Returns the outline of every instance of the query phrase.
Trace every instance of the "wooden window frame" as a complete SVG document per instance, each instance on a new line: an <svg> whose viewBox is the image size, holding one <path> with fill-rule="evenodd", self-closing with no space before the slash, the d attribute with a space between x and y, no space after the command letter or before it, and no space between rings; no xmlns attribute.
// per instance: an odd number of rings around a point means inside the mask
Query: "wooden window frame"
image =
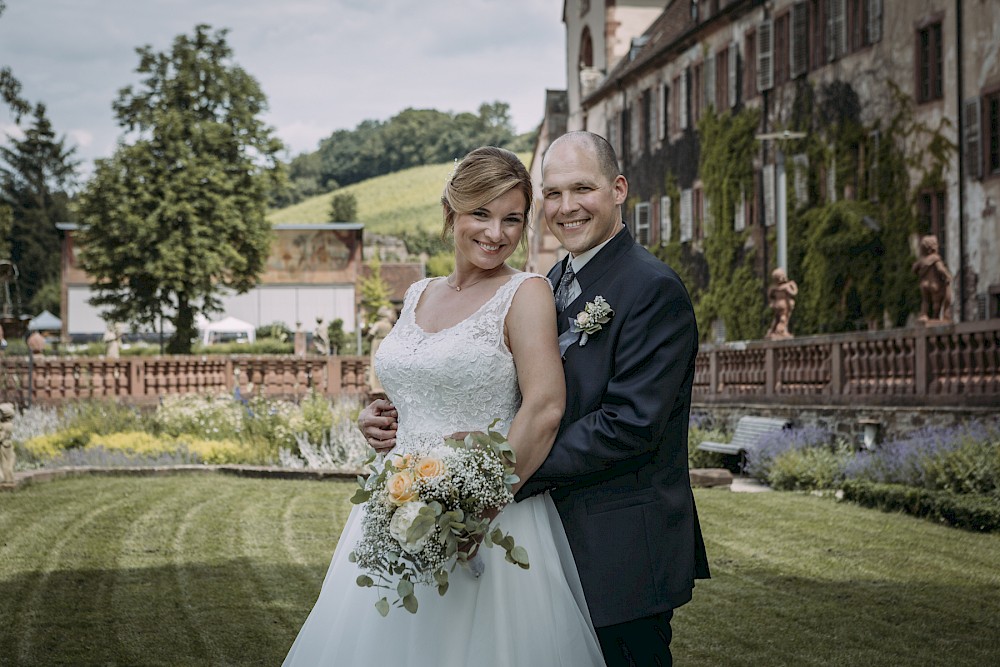
<svg viewBox="0 0 1000 667"><path fill-rule="evenodd" d="M914 60L915 74L915 99L918 104L935 102L943 99L944 87L944 44L943 17L939 14L917 25L915 35L915 56Z"/></svg>

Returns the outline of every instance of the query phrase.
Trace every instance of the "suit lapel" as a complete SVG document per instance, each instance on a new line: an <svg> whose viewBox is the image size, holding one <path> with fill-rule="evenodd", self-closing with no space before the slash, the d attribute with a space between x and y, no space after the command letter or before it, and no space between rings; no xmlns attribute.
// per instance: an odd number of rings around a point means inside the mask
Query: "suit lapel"
<svg viewBox="0 0 1000 667"><path fill-rule="evenodd" d="M580 295L570 303L559 317L558 330L560 334L569 329L569 319L582 309L585 302L593 300L598 282L635 243L627 228L623 228L620 232L599 251L576 275L576 279L581 289ZM557 270L561 278L564 262L560 262L553 270Z"/></svg>

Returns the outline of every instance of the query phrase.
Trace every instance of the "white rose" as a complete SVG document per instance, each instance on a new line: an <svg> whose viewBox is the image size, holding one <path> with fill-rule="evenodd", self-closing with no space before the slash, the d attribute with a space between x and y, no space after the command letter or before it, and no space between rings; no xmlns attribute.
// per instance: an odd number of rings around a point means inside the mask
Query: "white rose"
<svg viewBox="0 0 1000 667"><path fill-rule="evenodd" d="M577 317L577 322L578 326L585 327L590 323L591 318L589 313L585 311L581 311Z"/></svg>
<svg viewBox="0 0 1000 667"><path fill-rule="evenodd" d="M407 533L417 517L421 508L426 507L426 503L419 501L412 501L404 504L397 509L390 520L389 531L391 535L400 545L406 551L410 553L419 553L433 532L429 531L415 543L409 544L406 539Z"/></svg>

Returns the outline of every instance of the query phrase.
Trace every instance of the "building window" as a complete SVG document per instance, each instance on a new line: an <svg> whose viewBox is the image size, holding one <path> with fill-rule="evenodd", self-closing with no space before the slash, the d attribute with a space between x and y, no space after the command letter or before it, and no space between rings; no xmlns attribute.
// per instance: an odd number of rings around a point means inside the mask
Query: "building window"
<svg viewBox="0 0 1000 667"><path fill-rule="evenodd" d="M619 155L623 163L628 164L630 160L631 139L632 141L630 122L631 109L627 107L622 110L620 115L621 135Z"/></svg>
<svg viewBox="0 0 1000 667"><path fill-rule="evenodd" d="M718 111L723 111L731 106L729 98L729 66L730 60L728 47L717 54L715 63L715 90L714 92L715 106Z"/></svg>
<svg viewBox="0 0 1000 667"><path fill-rule="evenodd" d="M752 30L747 32L745 39L745 47L744 51L745 59L744 94L744 99L753 99L757 94L757 61L756 30Z"/></svg>
<svg viewBox="0 0 1000 667"><path fill-rule="evenodd" d="M793 6L790 33L789 59L790 63L790 78L796 78L806 73L809 65L809 43L808 39L809 29L809 8L807 2L800 2Z"/></svg>
<svg viewBox="0 0 1000 667"><path fill-rule="evenodd" d="M702 188L696 186L692 191L692 232L694 240L702 240L704 236L704 194Z"/></svg>
<svg viewBox="0 0 1000 667"><path fill-rule="evenodd" d="M946 206L946 194L944 190L923 191L919 196L918 205L918 217L922 234L934 235L938 239L939 247L939 253L947 262L947 238L945 226Z"/></svg>
<svg viewBox="0 0 1000 667"><path fill-rule="evenodd" d="M847 10L845 0L828 0L828 11L829 9L827 32L829 43L827 47L827 57L830 62L842 56L847 52L848 39L847 20Z"/></svg>
<svg viewBox="0 0 1000 667"><path fill-rule="evenodd" d="M673 89L674 93L671 100L671 105L669 115L669 134L674 135L680 132L681 126L680 122L681 116L681 103L683 92L681 82L683 78L683 73L673 79Z"/></svg>
<svg viewBox="0 0 1000 667"><path fill-rule="evenodd" d="M985 139L986 171L987 175L993 175L1000 174L1000 90L983 97Z"/></svg>
<svg viewBox="0 0 1000 667"><path fill-rule="evenodd" d="M774 32L773 36L774 44L773 60L774 74L774 85L781 85L790 79L790 67L789 58L790 54L789 39L790 13L786 12L774 20L773 27Z"/></svg>
<svg viewBox="0 0 1000 667"><path fill-rule="evenodd" d="M813 71L827 64L827 55L826 51L828 19L827 14L828 0L810 0L809 9L809 23L810 45L809 70Z"/></svg>
<svg viewBox="0 0 1000 667"><path fill-rule="evenodd" d="M943 67L942 26L941 22L936 22L918 30L917 35L917 101L922 103L943 98Z"/></svg>
<svg viewBox="0 0 1000 667"><path fill-rule="evenodd" d="M647 202L636 204L634 212L634 231L635 239L640 245L647 246L650 242L650 204Z"/></svg>

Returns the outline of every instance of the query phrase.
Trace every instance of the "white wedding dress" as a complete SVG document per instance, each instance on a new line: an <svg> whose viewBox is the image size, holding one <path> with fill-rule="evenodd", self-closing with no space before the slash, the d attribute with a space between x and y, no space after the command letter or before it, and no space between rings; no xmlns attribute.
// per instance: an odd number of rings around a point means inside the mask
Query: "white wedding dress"
<svg viewBox="0 0 1000 667"><path fill-rule="evenodd" d="M450 573L450 587L443 597L433 587L417 585L418 612L414 615L395 605L384 619L373 606L382 592L355 584L360 571L347 557L361 535L362 508L354 507L341 535L318 599L283 664L305 666L416 666L579 667L604 664L565 532L550 496L546 493L506 507L497 523L529 551L530 568L525 571L505 561L503 548L480 548L486 569L479 579L460 566ZM496 417L503 420L498 427L505 433L520 403L515 366L503 336L503 322L518 285L535 274L517 274L476 312L461 323L436 333L424 332L415 322L414 309L431 278L416 283L408 290L398 323L380 345L375 361L376 371L399 414L396 452L405 452L458 431L485 430Z"/></svg>

